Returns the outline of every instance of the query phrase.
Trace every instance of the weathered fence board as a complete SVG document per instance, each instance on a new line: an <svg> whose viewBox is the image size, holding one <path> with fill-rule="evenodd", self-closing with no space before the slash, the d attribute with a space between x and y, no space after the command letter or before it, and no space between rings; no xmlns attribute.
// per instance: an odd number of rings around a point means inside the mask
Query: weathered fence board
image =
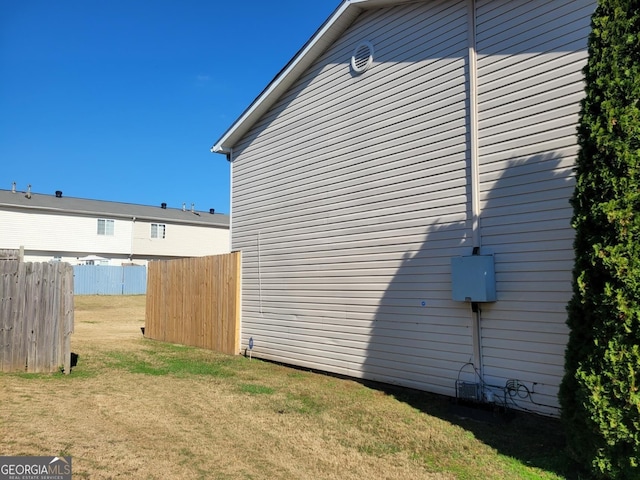
<svg viewBox="0 0 640 480"><path fill-rule="evenodd" d="M74 326L73 291L73 268L67 263L24 263L12 261L0 261L0 298L2 303L0 307L0 370L4 372L20 371L35 372L54 372L63 366L65 373L70 373L71 363L70 339Z"/></svg>
<svg viewBox="0 0 640 480"><path fill-rule="evenodd" d="M165 261L156 261L148 263L145 330L145 336L152 339L204 348L230 354L237 354L239 350L240 316L239 296L240 292L240 252L234 252L230 254Z"/></svg>
<svg viewBox="0 0 640 480"><path fill-rule="evenodd" d="M143 266L111 266L89 265L78 265L73 267L74 269L75 282L74 293L77 295L128 295L145 294L146 290L147 276L147 269Z"/></svg>

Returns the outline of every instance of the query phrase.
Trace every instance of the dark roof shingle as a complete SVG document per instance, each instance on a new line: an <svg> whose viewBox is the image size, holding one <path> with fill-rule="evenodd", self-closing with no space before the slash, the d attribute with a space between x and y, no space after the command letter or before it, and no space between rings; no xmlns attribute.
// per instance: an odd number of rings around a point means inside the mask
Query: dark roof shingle
<svg viewBox="0 0 640 480"><path fill-rule="evenodd" d="M164 222L169 223L198 225L225 228L229 228L229 216L224 214L195 211L172 208L167 208L125 203L67 197L58 197L51 195L32 193L28 195L22 191L13 192L8 190L0 190L0 209L20 209L63 214L113 218L135 218L139 220Z"/></svg>

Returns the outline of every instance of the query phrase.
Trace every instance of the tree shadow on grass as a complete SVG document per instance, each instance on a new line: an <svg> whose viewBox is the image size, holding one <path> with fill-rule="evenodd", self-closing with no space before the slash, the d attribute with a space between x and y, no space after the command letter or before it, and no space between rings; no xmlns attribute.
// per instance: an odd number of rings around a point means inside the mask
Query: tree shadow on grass
<svg viewBox="0 0 640 480"><path fill-rule="evenodd" d="M568 480L578 480L587 478L585 472L567 454L565 437L562 425L559 419L522 411L489 409L484 405L459 403L454 398L387 384L362 380L358 380L362 385L384 393L426 414L456 425L473 434L476 438L505 456L511 457L526 465L554 473Z"/></svg>
<svg viewBox="0 0 640 480"><path fill-rule="evenodd" d="M554 381L559 381L564 349L557 334L570 288L564 265L571 259L571 241L567 213L569 196L573 188L567 159L572 158L572 149L512 157L506 160L503 170L496 173L491 190L485 193L480 233L485 239L482 253L495 255L498 301L486 305L477 341L473 339L473 317L469 302L454 302L451 297L450 255L472 255L470 220L445 223L434 219L420 248L406 255L383 295L371 329L368 354L363 368L369 379L384 383L362 382L423 412L462 427L502 455L513 458L525 465L542 469L573 480L582 477L566 452L563 427L558 419L527 412L539 405L558 411L553 405ZM476 372L467 374L462 368L474 360L474 342L478 343L478 356L483 367L481 381L492 387L496 396L509 379L521 379L532 384L545 384L546 390L540 400L518 399L516 407L505 399L500 408L483 396L464 404L459 400L407 388L416 386L440 394L456 396L457 379L477 383ZM511 281L513 271L518 273L518 282ZM424 299L425 308L417 309L420 299ZM542 277L545 285L537 285Z"/></svg>

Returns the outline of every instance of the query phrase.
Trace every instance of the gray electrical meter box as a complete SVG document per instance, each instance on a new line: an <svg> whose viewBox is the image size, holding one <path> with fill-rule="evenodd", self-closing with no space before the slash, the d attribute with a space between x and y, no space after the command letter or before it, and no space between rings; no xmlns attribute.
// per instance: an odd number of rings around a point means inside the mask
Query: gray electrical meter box
<svg viewBox="0 0 640 480"><path fill-rule="evenodd" d="M473 255L471 256L455 257L451 259L452 287L452 297L454 301L485 302L492 302L496 301L496 291L495 278L494 259L493 255Z"/></svg>

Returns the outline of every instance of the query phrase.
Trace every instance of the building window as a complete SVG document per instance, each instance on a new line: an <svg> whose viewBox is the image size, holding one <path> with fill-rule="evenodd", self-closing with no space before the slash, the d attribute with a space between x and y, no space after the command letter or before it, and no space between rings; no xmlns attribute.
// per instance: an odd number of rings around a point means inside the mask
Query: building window
<svg viewBox="0 0 640 480"><path fill-rule="evenodd" d="M98 219L97 224L97 235L105 235L114 236L114 220L104 219Z"/></svg>
<svg viewBox="0 0 640 480"><path fill-rule="evenodd" d="M152 223L151 226L151 238L155 238L164 239L165 237L166 224L158 224Z"/></svg>

